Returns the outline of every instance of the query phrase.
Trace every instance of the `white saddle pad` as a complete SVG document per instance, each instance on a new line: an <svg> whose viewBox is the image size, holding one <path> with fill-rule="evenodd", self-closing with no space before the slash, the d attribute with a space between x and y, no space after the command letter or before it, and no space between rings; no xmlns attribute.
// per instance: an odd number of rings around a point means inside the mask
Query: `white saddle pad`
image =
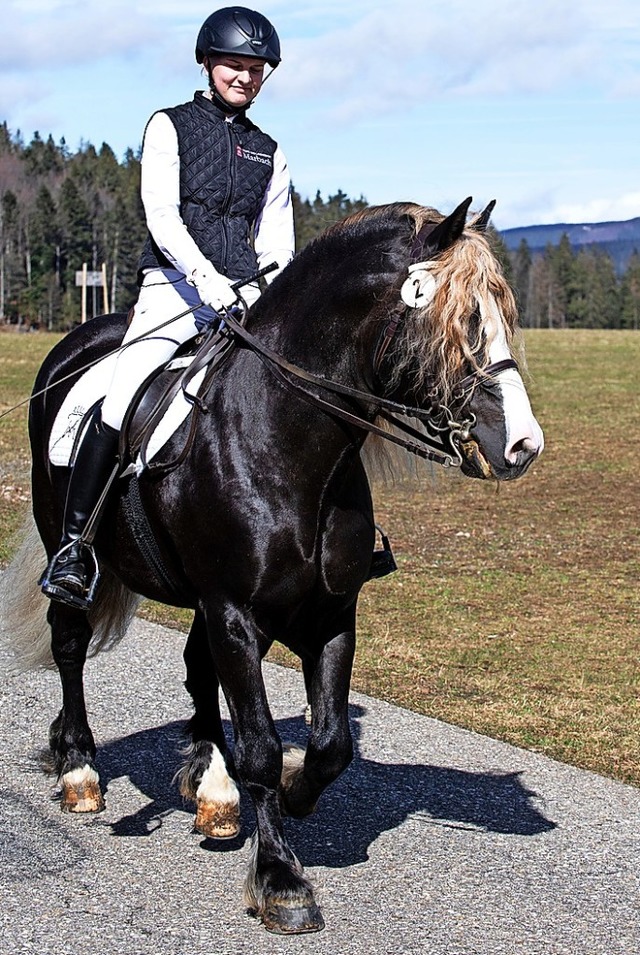
<svg viewBox="0 0 640 955"><path fill-rule="evenodd" d="M57 466L70 466L78 430L88 410L105 396L111 380L117 355L108 356L87 370L74 384L67 395L56 417L49 439L49 461ZM186 419L193 407L180 389L150 438L146 453L146 461L152 460ZM196 395L206 372L206 366L193 376L188 385L188 394ZM192 362L193 356L174 360L166 367L173 368L183 368ZM136 472L141 473L145 464L139 457L135 464Z"/></svg>

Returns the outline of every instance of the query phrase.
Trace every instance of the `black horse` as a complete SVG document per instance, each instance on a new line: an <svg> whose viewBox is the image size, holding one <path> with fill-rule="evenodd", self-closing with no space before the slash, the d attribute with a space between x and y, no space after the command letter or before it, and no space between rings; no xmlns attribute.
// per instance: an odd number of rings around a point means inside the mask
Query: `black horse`
<svg viewBox="0 0 640 955"><path fill-rule="evenodd" d="M203 397L208 413L198 415L189 453L176 468L126 477L115 487L95 543L102 571L96 603L89 612L53 602L48 607L52 655L62 680L63 706L50 731L51 753L62 787L62 808L83 813L104 807L95 763L96 749L85 711L82 674L86 656L115 638L113 617L131 611L137 594L196 611L184 654L194 714L189 725L192 743L181 777L181 792L197 801L196 827L211 837L231 837L238 831L238 782L246 787L254 803L258 829L245 899L269 930L281 933L315 931L324 926L311 886L286 841L281 817L309 815L324 789L342 773L353 756L347 713L359 591L369 576L375 529L370 490L360 451L372 429L418 453L460 468L470 476L512 479L522 475L542 448L542 437L509 349L517 315L513 298L485 234L490 208L466 224L470 199L448 216L410 202L371 208L336 225L303 250L251 308L245 328L231 319L226 333L235 335L237 345ZM74 372L118 346L124 331L124 316L106 316L81 326L57 345L45 360L35 384L30 420L35 524L49 558L58 545L69 470L49 462L48 437ZM282 746L268 707L260 663L276 639L301 657L311 716L307 751ZM32 540L7 573L33 662L44 650L32 627L20 583L27 577ZM229 706L235 738L233 754L228 753L219 711L220 686ZM144 546L135 513L155 536L152 546ZM172 439L178 461L188 423Z"/></svg>

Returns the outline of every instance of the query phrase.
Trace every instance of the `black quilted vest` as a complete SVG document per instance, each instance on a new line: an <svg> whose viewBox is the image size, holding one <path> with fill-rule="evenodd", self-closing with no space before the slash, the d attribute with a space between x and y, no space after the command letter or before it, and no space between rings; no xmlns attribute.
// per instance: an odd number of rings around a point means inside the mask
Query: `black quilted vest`
<svg viewBox="0 0 640 955"><path fill-rule="evenodd" d="M240 113L232 122L226 122L224 113L200 92L196 92L193 101L161 111L169 116L177 132L180 163L180 213L188 231L202 252L218 271L233 279L245 279L257 271L257 259L250 242L251 229L256 219L273 172L273 158L278 144ZM139 264L139 278L145 268L174 267L165 257L149 234Z"/></svg>

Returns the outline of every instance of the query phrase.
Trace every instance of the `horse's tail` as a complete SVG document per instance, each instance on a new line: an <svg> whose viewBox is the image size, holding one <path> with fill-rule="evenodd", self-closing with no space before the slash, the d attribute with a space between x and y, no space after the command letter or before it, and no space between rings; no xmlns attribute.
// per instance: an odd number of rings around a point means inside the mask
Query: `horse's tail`
<svg viewBox="0 0 640 955"><path fill-rule="evenodd" d="M11 565L0 575L0 645L10 658L6 661L10 669L22 671L40 668L53 668L54 664L51 652L51 636L46 614L51 602L41 593L38 581L48 560L34 521L30 516L23 527L21 543ZM102 573L95 603L87 615L94 632L89 649L90 656L112 648L124 637L141 598L128 589L106 568Z"/></svg>

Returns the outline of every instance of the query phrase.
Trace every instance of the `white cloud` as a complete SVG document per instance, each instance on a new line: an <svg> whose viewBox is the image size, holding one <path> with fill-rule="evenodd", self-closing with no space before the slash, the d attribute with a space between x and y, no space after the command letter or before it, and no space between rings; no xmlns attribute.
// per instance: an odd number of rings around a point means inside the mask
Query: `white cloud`
<svg viewBox="0 0 640 955"><path fill-rule="evenodd" d="M283 40L284 64L270 94L285 102L306 98L323 103L336 119L351 120L367 112L403 111L442 95L510 95L570 88L584 81L621 96L633 94L638 83L637 46L629 42L640 35L639 15L632 0L581 0L482 0L397 0L392 9L387 0L330 0L298 6L287 0L267 0L260 7L274 22ZM92 63L98 73L105 58L141 58L179 73L190 64L190 54L204 12L201 3L172 0L145 0L136 4L118 0L5 0L0 46L0 73L49 69Z"/></svg>
<svg viewBox="0 0 640 955"><path fill-rule="evenodd" d="M400 0L393 7L373 1L357 18L347 6L342 17L337 9L331 28L317 31L311 36L289 37L284 44L284 64L275 95L282 100L310 99L331 101L326 105L334 118L351 121L363 113L404 110L441 96L512 95L572 90L585 83L604 94L624 95L637 72L638 47L628 44L630 23L638 24L638 14L625 0L613 0L613 16L606 5L589 0L581 5L571 0L489 0L479 3L466 0L435 0L427 5L422 0Z"/></svg>
<svg viewBox="0 0 640 955"><path fill-rule="evenodd" d="M637 185L640 84L640 7L637 0L401 0L315 0L302 4L286 0L265 0L256 5L272 20L282 39L284 61L255 110L255 119L284 144L297 184L328 193L340 187L378 202L403 196L419 199L429 184L425 201L458 200L469 191L500 199L495 218L499 227L564 220L583 221L631 218L640 213ZM137 147L146 118L156 109L188 98L199 83L193 51L199 25L216 4L190 0L3 0L0 40L0 118L28 138L35 129L75 145L82 139L109 143L121 154L127 146Z"/></svg>
<svg viewBox="0 0 640 955"><path fill-rule="evenodd" d="M623 221L633 218L640 217L640 190L621 195L591 199L585 202L562 203L558 204L548 213L552 218L547 221L572 223L614 221Z"/></svg>
<svg viewBox="0 0 640 955"><path fill-rule="evenodd" d="M54 0L9 0L3 11L3 26L0 36L0 62L2 71L44 71L87 63L94 63L96 71L100 70L102 60L111 56L136 55L147 44L152 44L161 31L156 22L123 0L114 0L107 4L89 0L67 0L61 3Z"/></svg>
<svg viewBox="0 0 640 955"><path fill-rule="evenodd" d="M9 116L15 108L16 104L25 103L38 99L39 89L39 82L35 77L24 74L5 74L0 85L0 118Z"/></svg>
<svg viewBox="0 0 640 955"><path fill-rule="evenodd" d="M536 190L528 190L520 194L500 199L493 218L498 229L506 229L521 226L564 223L569 224L590 223L610 221L624 221L634 218L640 217L640 190L583 200L575 199L568 201L559 200L552 188Z"/></svg>

